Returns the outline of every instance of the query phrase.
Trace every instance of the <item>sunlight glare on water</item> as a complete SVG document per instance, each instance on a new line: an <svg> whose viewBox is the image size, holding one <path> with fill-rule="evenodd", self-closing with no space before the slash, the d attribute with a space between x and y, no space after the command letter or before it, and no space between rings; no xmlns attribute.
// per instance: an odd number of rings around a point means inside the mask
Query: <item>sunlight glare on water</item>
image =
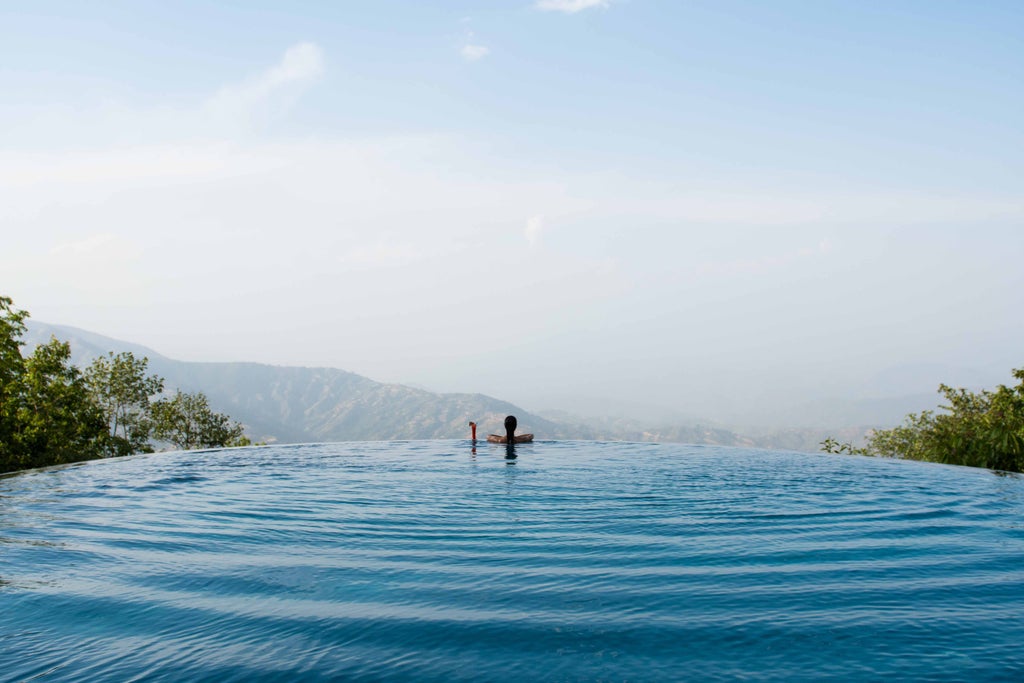
<svg viewBox="0 0 1024 683"><path fill-rule="evenodd" d="M0 479L0 680L467 680L732 680L780 681L833 679L1022 680L1024 671L1024 479L979 470L876 459L676 445L544 441L518 447L512 460L501 446L452 441L284 446L138 456L23 473Z"/></svg>

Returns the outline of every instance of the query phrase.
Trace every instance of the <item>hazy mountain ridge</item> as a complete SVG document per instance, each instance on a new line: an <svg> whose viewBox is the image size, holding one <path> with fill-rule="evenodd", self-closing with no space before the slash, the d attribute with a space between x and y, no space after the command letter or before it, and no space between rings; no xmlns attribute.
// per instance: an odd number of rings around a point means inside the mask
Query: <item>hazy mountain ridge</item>
<svg viewBox="0 0 1024 683"><path fill-rule="evenodd" d="M166 390L204 391L214 409L227 413L244 424L253 439L283 442L452 438L467 437L469 420L477 421L481 432L500 431L504 416L516 413L522 427L550 438L583 438L543 418L510 403L480 394L439 394L402 385L380 383L357 374L334 368L279 366L240 362L219 363L178 361L166 357L152 349L75 328L30 320L25 341L29 349L54 337L71 343L73 362L81 367L110 351L126 351L149 358L149 371L164 378Z"/></svg>
<svg viewBox="0 0 1024 683"><path fill-rule="evenodd" d="M535 432L540 438L671 442L816 451L821 440L830 435L844 441L862 442L868 427L833 429L805 428L748 430L709 422L617 417L590 418L556 410L534 413L505 401L481 394L439 393L408 386L380 382L337 368L281 366L244 362L193 362L173 360L149 348L75 328L30 320L25 344L31 348L53 336L71 343L73 362L81 367L109 351L126 351L149 358L149 371L164 377L166 390L203 391L216 411L225 412L246 426L248 434L255 440L286 443L325 441L460 438L469 436L468 421L477 421L480 435L501 432L504 415L516 414L523 430Z"/></svg>

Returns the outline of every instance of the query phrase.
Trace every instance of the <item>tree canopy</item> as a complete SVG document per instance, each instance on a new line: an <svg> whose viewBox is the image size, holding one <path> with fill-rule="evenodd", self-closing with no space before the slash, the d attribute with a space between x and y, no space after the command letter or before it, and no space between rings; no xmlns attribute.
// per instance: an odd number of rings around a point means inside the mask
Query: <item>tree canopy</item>
<svg viewBox="0 0 1024 683"><path fill-rule="evenodd" d="M22 351L27 312L15 309L10 297L0 297L0 472L10 471L155 450L152 439L184 449L249 444L242 426L209 407L206 395L177 393L172 397L157 398L163 390L163 379L147 373L148 360L126 352L97 358L83 372L71 363L70 344L53 338L26 356Z"/></svg>
<svg viewBox="0 0 1024 683"><path fill-rule="evenodd" d="M178 391L173 397L160 399L152 405L152 416L155 438L168 442L183 450L199 448L207 448L234 445L247 445L248 440L243 437L244 428L226 415L215 412L209 407L207 397L203 393L189 394Z"/></svg>
<svg viewBox="0 0 1024 683"><path fill-rule="evenodd" d="M850 444L841 444L831 438L821 443L824 451L835 453L851 453L981 467L1002 471L1024 472L1024 369L1015 369L1012 374L1019 383L1013 387L999 385L994 391L984 390L977 393L941 384L939 390L948 403L933 411L907 415L903 424L891 429L877 430L869 436L866 448L855 448Z"/></svg>
<svg viewBox="0 0 1024 683"><path fill-rule="evenodd" d="M85 371L85 377L90 392L103 411L109 428L109 438L107 451L110 456L153 451L149 441L152 425L150 414L150 398L163 391L163 381L160 377L146 374L148 358L137 359L131 352L111 353L106 356L95 359Z"/></svg>

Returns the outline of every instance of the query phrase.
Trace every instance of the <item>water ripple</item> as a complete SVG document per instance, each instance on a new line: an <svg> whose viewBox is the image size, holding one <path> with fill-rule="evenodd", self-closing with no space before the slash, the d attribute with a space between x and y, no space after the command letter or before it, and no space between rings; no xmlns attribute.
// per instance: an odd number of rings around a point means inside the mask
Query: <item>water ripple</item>
<svg viewBox="0 0 1024 683"><path fill-rule="evenodd" d="M730 680L777 681L835 679L1018 680L1024 677L1024 479L977 470L903 462L690 446L564 442L536 442L507 459L505 448L444 441L305 445L137 456L23 473L0 480L0 680L148 680Z"/></svg>

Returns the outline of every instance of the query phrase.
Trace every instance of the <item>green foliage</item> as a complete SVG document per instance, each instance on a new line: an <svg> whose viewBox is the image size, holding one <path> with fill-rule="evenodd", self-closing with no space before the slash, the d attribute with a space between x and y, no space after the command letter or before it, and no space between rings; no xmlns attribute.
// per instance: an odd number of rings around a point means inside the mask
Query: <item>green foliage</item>
<svg viewBox="0 0 1024 683"><path fill-rule="evenodd" d="M7 297L0 297L0 472L10 468L5 465L15 458L15 437L18 430L17 415L21 392L21 379L24 374L24 360L21 354L21 338L25 330L24 320L28 317L27 313L13 309L13 301Z"/></svg>
<svg viewBox="0 0 1024 683"><path fill-rule="evenodd" d="M27 358L22 356L21 349L27 312L14 310L11 298L0 297L0 472L90 459L102 456L105 431L101 412L92 400L82 375L70 362L70 346L55 339L40 346Z"/></svg>
<svg viewBox="0 0 1024 683"><path fill-rule="evenodd" d="M247 445L251 443L243 434L243 426L232 421L229 416L211 411L206 397L203 393L189 394L178 391L173 398L165 398L153 403L151 408L155 438L171 443L180 449L208 448L241 445Z"/></svg>
<svg viewBox="0 0 1024 683"><path fill-rule="evenodd" d="M52 338L48 343L40 346L25 361L25 372L22 378L22 391L19 397L17 413L18 429L15 440L21 467L34 467L92 459L102 457L106 431L102 412L93 401L80 371L70 363L70 345Z"/></svg>
<svg viewBox="0 0 1024 683"><path fill-rule="evenodd" d="M995 470L1024 472L1024 369L1015 369L1012 375L1020 382L1014 387L1000 385L993 391L970 392L965 389L940 385L939 391L949 404L940 407L941 412L929 411L908 415L903 424L892 429L875 431L869 438L865 454L988 468ZM821 443L825 452L842 452L843 445L830 438Z"/></svg>
<svg viewBox="0 0 1024 683"><path fill-rule="evenodd" d="M849 442L841 443L832 437L828 437L820 443L823 452L833 454L869 455L868 451L863 448L856 448Z"/></svg>
<svg viewBox="0 0 1024 683"><path fill-rule="evenodd" d="M152 450L151 435L182 448L249 445L241 427L227 416L211 411L203 394L178 394L172 398L151 402L151 397L163 391L163 379L146 375L147 358L137 359L130 353L109 354L94 361L84 374L70 362L70 345L53 338L26 357L21 353L27 312L15 310L11 298L0 296L0 472L4 472Z"/></svg>
<svg viewBox="0 0 1024 683"><path fill-rule="evenodd" d="M24 320L28 318L28 312L14 310L12 298L0 296L0 390L9 386L11 381L22 373L23 365L23 359L21 355L21 345L24 344L20 340L26 329Z"/></svg>
<svg viewBox="0 0 1024 683"><path fill-rule="evenodd" d="M136 359L130 351L96 358L84 373L90 391L95 401L103 410L108 426L107 454L112 456L153 451L148 439L153 428L150 416L150 397L163 391L163 380L159 376L146 376L148 358Z"/></svg>

